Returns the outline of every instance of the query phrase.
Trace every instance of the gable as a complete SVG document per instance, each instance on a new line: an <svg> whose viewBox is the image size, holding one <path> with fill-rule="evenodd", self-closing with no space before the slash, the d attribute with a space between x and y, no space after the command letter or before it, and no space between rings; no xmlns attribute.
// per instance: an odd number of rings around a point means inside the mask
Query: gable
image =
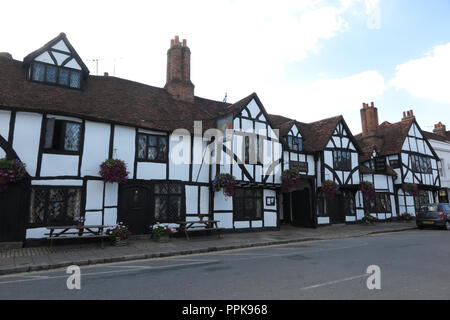
<svg viewBox="0 0 450 320"><path fill-rule="evenodd" d="M34 61L56 66L59 67L63 67L82 71L85 78L90 72L78 54L72 46L64 33L62 33L39 49L31 53L24 58L24 63L27 67Z"/></svg>
<svg viewBox="0 0 450 320"><path fill-rule="evenodd" d="M360 152L359 147L343 118L336 126L327 144L326 148L333 148L348 149L354 151Z"/></svg>
<svg viewBox="0 0 450 320"><path fill-rule="evenodd" d="M289 131L288 135L291 135L292 136L301 138L302 136L296 124L294 124Z"/></svg>

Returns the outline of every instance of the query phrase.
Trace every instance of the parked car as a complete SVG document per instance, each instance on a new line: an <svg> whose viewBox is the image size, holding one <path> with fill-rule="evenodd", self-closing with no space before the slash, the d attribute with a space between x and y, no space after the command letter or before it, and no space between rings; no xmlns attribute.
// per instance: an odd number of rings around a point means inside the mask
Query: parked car
<svg viewBox="0 0 450 320"><path fill-rule="evenodd" d="M425 227L443 227L447 230L450 230L450 204L442 203L433 203L429 204L422 205L419 209L419 211L416 216L416 223L418 228L422 229Z"/></svg>

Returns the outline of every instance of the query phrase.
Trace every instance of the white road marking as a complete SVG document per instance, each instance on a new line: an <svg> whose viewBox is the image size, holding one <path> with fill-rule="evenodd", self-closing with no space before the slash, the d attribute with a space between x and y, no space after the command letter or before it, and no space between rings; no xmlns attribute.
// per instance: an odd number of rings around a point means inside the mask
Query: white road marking
<svg viewBox="0 0 450 320"><path fill-rule="evenodd" d="M92 276L104 274L120 273L129 272L147 269L155 270L164 269L168 269L176 267L192 266L194 265L209 264L219 262L218 260L212 260L208 261L204 261L189 263L177 264L158 266L108 266L111 267L129 267L124 270L117 270L103 271L87 273L81 273L81 276ZM62 275L58 276L19 276L22 277L27 277L30 279L25 279L5 281L0 281L0 285L4 284L24 282L44 280L48 280L62 278L67 278L67 275ZM16 274L10 277L18 277ZM99 267L105 267L103 266L96 266Z"/></svg>
<svg viewBox="0 0 450 320"><path fill-rule="evenodd" d="M368 274L361 274L363 275L359 275L346 278L332 281L327 282L305 287L300 288L300 290L305 290L314 289L320 287L327 286L343 282L357 279L361 278L368 277Z"/></svg>

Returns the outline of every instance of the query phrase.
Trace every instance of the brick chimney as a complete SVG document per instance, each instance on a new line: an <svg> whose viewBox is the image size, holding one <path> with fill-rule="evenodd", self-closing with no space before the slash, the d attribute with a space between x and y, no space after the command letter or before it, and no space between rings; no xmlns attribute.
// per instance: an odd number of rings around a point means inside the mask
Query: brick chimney
<svg viewBox="0 0 450 320"><path fill-rule="evenodd" d="M361 115L362 131L362 135L363 137L374 136L376 135L378 126L379 125L378 116L378 112L376 107L374 107L374 102L371 102L371 103L370 107L368 103L363 103L363 107L360 111Z"/></svg>
<svg viewBox="0 0 450 320"><path fill-rule="evenodd" d="M416 117L413 114L413 110L408 110L410 111L403 112L403 116L402 121L405 120L415 119L414 118Z"/></svg>
<svg viewBox="0 0 450 320"><path fill-rule="evenodd" d="M446 126L440 122L434 125L433 133L441 135L445 137L447 137L446 132Z"/></svg>
<svg viewBox="0 0 450 320"><path fill-rule="evenodd" d="M170 47L167 53L167 77L166 84L164 88L176 99L190 102L194 102L194 86L190 79L190 51L184 38L181 44L177 35L174 40L172 38Z"/></svg>

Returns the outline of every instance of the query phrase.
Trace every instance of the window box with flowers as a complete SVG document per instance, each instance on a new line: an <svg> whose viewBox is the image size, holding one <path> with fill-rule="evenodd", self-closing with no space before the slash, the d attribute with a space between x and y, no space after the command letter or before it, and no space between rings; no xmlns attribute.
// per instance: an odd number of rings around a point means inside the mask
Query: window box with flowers
<svg viewBox="0 0 450 320"><path fill-rule="evenodd" d="M107 229L106 233L110 238L115 246L124 246L128 244L128 240L131 234L127 226L126 226L121 222L113 228L109 229Z"/></svg>
<svg viewBox="0 0 450 320"><path fill-rule="evenodd" d="M213 190L217 192L223 189L223 194L224 192L225 197L231 197L234 195L235 189L236 180L235 177L230 174L217 174L215 178L212 182Z"/></svg>
<svg viewBox="0 0 450 320"><path fill-rule="evenodd" d="M322 190L327 198L331 200L332 199L334 199L334 197L338 189L338 187L336 183L334 181L330 180L327 180L322 183Z"/></svg>
<svg viewBox="0 0 450 320"><path fill-rule="evenodd" d="M127 181L129 172L127 170L125 162L119 159L107 159L100 165L100 169L99 174L103 178L104 182L113 183L126 183Z"/></svg>
<svg viewBox="0 0 450 320"><path fill-rule="evenodd" d="M151 226L152 235L156 242L168 242L170 239L170 235L174 233L174 232L169 226L160 224L158 221L157 223Z"/></svg>
<svg viewBox="0 0 450 320"><path fill-rule="evenodd" d="M26 175L25 164L18 160L8 160L5 158L0 158L0 192L7 190L9 184L13 183L18 182L24 179Z"/></svg>
<svg viewBox="0 0 450 320"><path fill-rule="evenodd" d="M282 190L283 193L290 192L294 190L299 186L300 182L300 174L298 170L296 169L287 169L282 172L282 176L281 178L282 182L281 186Z"/></svg>

